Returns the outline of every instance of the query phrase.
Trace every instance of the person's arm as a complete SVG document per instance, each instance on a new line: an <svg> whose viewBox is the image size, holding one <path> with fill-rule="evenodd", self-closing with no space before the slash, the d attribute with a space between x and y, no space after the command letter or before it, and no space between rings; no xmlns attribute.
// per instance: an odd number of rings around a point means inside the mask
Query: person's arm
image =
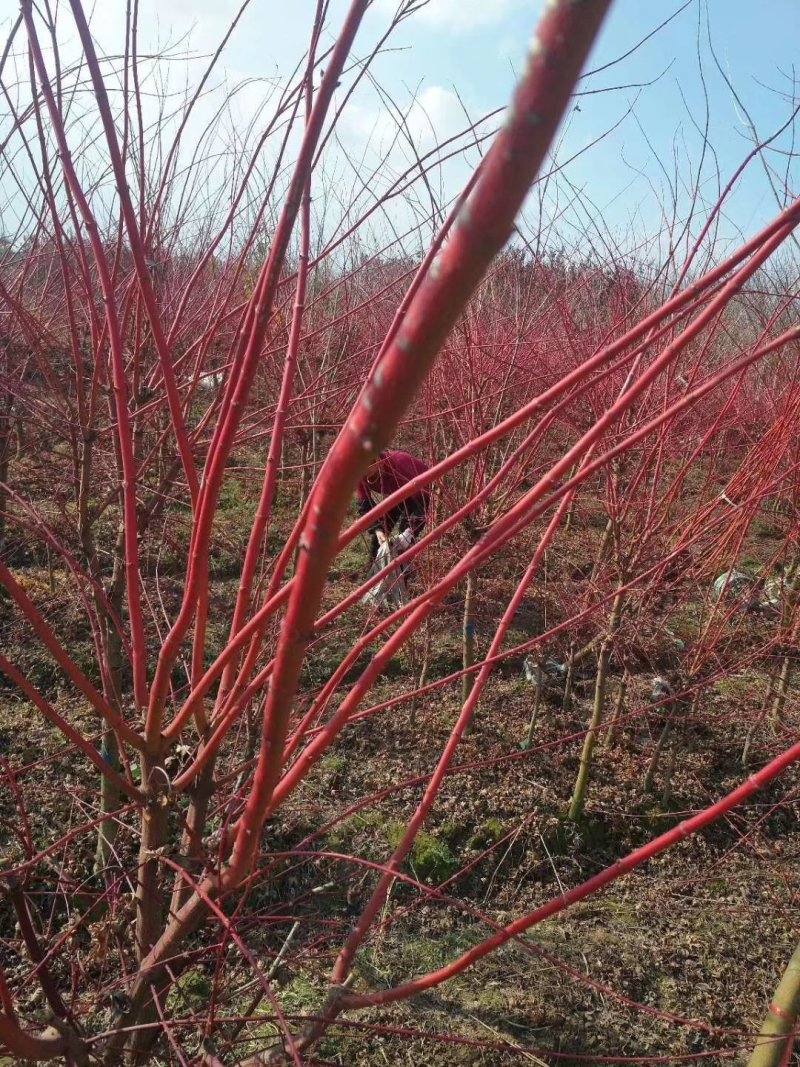
<svg viewBox="0 0 800 1067"><path fill-rule="evenodd" d="M358 485L357 490L357 512L359 516L365 515L375 507L374 503L365 482L361 481Z"/></svg>
<svg viewBox="0 0 800 1067"><path fill-rule="evenodd" d="M359 516L365 515L375 507L375 503L370 490L370 480L374 484L379 477L380 468L382 461L382 454L367 470L365 477L358 483L357 490L357 509Z"/></svg>

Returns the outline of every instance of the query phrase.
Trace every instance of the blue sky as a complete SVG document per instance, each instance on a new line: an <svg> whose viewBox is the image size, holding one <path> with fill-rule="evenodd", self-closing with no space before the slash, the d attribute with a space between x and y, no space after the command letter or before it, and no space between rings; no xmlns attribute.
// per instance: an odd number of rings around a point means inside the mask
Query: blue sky
<svg viewBox="0 0 800 1067"><path fill-rule="evenodd" d="M652 232L659 227L661 207L671 199L662 163L673 181L677 163L679 191L691 184L701 157L702 139L692 121L704 127L708 94L709 138L718 162L708 153L701 192L709 204L716 200L718 171L724 184L753 145L748 120L716 66L711 48L761 137L772 133L790 117L794 63L800 79L800 5L792 0L708 0L707 4L694 1L634 54L610 70L585 81L583 88L594 89L658 80L655 85L582 97L568 119L560 157L570 156L621 120L621 126L567 169L567 175L597 206L605 223L625 235L632 230ZM470 4L442 2L451 16L422 27L409 23L398 34L412 46L397 62L397 78L410 87L420 84L458 87L477 112L504 102L513 83L513 70L520 68L534 17L542 3L476 3L477 18L470 24ZM659 0L615 0L588 66L599 67L625 53L682 5ZM751 164L728 208L723 234L751 233L768 221L776 211L776 200L761 163ZM774 152L768 158L782 173L774 180L784 196L786 158ZM783 151L792 147L791 128L776 144ZM635 114L623 118L632 104ZM791 167L789 185L798 168Z"/></svg>
<svg viewBox="0 0 800 1067"><path fill-rule="evenodd" d="M710 116L709 137L714 153L706 156L700 194L708 205L716 200L719 172L723 185L753 143L748 121L716 68L707 39L707 19L715 53L761 136L770 134L790 116L794 56L800 36L800 4L793 0L691 0L686 9L635 53L616 66L583 82L582 89L613 89L581 97L568 116L556 157L561 163L615 126L599 143L569 164L544 205L545 218L559 216L559 234L577 247L591 242L592 218L624 246L656 236L671 198L670 184L677 188L681 218L700 162L702 142L695 125L706 123L698 41ZM462 102L474 118L505 103L523 62L528 40L543 5L542 0L434 0L402 25L374 69L381 85L408 114L409 130L422 148L457 131L463 124ZM237 105L244 119L257 108L267 79L286 73L303 53L314 0L254 0L225 54L224 67L228 83L251 78ZM139 0L142 46L186 35L197 54L213 49L239 4L229 0ZM589 64L598 67L622 55L681 6L661 0L615 0ZM341 129L345 148L395 173L403 161L386 149L395 128L383 101L372 89L358 93ZM721 234L726 239L756 231L778 208L761 162L754 162L728 204ZM101 0L94 8L92 27L102 46L111 52L121 50L125 0ZM397 6L397 0L375 0L355 50L363 55ZM446 165L436 186L444 200L455 195L468 172L468 163ZM772 178L783 198L787 151L793 145L791 128L768 158L781 171ZM348 167L331 160L327 180L337 186L350 180ZM16 0L0 0L0 22L8 23L18 9ZM331 0L330 26L338 26L346 8L345 0ZM564 211L575 190L580 190L582 208ZM201 65L180 67L190 77ZM788 167L791 188L797 168ZM641 88L612 88L653 82Z"/></svg>

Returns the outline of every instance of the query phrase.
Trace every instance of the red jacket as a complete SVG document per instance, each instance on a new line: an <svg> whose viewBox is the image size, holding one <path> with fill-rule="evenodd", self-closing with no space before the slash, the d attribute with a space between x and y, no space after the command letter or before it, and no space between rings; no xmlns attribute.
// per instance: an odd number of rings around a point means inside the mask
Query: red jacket
<svg viewBox="0 0 800 1067"><path fill-rule="evenodd" d="M366 477L359 483L357 491L359 503L374 506L373 494L383 497L390 495L416 477L429 469L425 463L407 452L397 450L382 453L379 472L370 477ZM419 490L419 495L423 496L427 507L430 495L427 487Z"/></svg>

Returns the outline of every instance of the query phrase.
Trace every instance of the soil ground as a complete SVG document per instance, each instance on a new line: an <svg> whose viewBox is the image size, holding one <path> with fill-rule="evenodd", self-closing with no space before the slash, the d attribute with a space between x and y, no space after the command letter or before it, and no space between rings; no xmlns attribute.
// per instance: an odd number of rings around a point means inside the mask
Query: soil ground
<svg viewBox="0 0 800 1067"><path fill-rule="evenodd" d="M757 1030L775 984L800 935L797 904L800 882L800 774L795 766L743 808L619 880L597 896L537 926L523 939L505 945L454 980L406 1002L348 1016L327 1032L312 1062L348 1065L500 1065L523 1062L573 1067L590 1062L744 1064L747 1033ZM599 746L583 821L573 825L564 818L591 709L591 685L583 686L566 712L554 697L545 702L528 751L520 748L530 718L533 690L521 673L521 657L512 657L497 669L480 702L478 715L404 870L452 899L445 905L399 882L357 961L356 987L378 991L440 967L489 936L492 923L506 924L579 883L742 782L741 749L770 682L763 662L727 673L673 729L668 790L661 767L652 794L643 792L643 775L664 720L645 712L628 719L612 747ZM242 933L254 954L275 954L296 918L303 928L276 980L280 1007L296 1021L319 1010L332 960L375 883L372 871L330 853L384 863L421 796L425 776L431 772L460 708L458 683L419 698L414 715L405 703L350 725L265 833L265 855L301 847L320 854L284 863L275 877L251 889ZM0 754L17 775L34 838L40 848L86 816L80 802L85 765L9 686L0 695ZM460 603L455 595L436 618L431 643L430 681L460 669ZM514 581L500 562L482 572L478 586L478 649L484 651ZM376 705L414 687L420 648L400 653L369 698ZM53 693L59 682L47 662L7 620L6 643L40 686ZM71 627L55 586L34 562L16 568L40 603L49 603L55 628ZM354 629L335 631L313 660L304 685L311 690L330 674ZM180 982L178 1014L200 1016L214 977L191 972ZM241 1054L266 1045L276 1030L267 1005L240 1034ZM547 597L533 594L516 618L508 646L535 634ZM643 708L657 663L639 661L632 668L625 709ZM782 742L766 728L756 733L750 766L759 767ZM334 570L331 596L344 591L362 548L358 545ZM73 876L91 867L92 842L87 836L69 853ZM12 826L20 813L12 791L0 788L0 819ZM14 966L14 930L3 917L0 963ZM563 580L586 548L577 533L561 562ZM237 579L222 566L214 595L228 603ZM786 737L796 735L800 712L796 689L785 714ZM95 726L76 703L71 720L91 733ZM19 854L12 834L3 847L5 863ZM367 797L376 798L342 821L341 814ZM683 622L691 630L691 604L683 603ZM364 610L357 609L349 626L363 626ZM670 639L651 635L651 652ZM620 672L615 666L610 688L611 703Z"/></svg>

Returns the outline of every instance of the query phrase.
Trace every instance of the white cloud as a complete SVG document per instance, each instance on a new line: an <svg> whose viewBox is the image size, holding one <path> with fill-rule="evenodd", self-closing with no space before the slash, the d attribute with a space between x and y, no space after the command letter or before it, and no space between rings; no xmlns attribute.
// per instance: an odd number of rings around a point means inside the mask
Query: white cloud
<svg viewBox="0 0 800 1067"><path fill-rule="evenodd" d="M155 48L167 41L183 40L183 46L196 52L213 50L221 39L233 15L233 5L226 0L173 0L166 6L159 0L142 0L139 7L139 19L140 47ZM124 34L124 6L107 3L94 6L91 25L93 32L98 35L105 35L118 46Z"/></svg>
<svg viewBox="0 0 800 1067"><path fill-rule="evenodd" d="M425 87L419 94L408 113L407 126L412 136L419 147L427 148L450 137L469 124L455 91L436 85Z"/></svg>
<svg viewBox="0 0 800 1067"><path fill-rule="evenodd" d="M422 89L408 108L401 106L405 121L405 133L396 139L398 147L401 151L410 135L418 151L425 151L459 132L468 125L468 121L454 91L437 85L432 85ZM342 131L356 142L362 145L369 143L374 151L379 153L395 139L399 122L399 115L384 108L365 106L354 102L345 112L342 119Z"/></svg>

